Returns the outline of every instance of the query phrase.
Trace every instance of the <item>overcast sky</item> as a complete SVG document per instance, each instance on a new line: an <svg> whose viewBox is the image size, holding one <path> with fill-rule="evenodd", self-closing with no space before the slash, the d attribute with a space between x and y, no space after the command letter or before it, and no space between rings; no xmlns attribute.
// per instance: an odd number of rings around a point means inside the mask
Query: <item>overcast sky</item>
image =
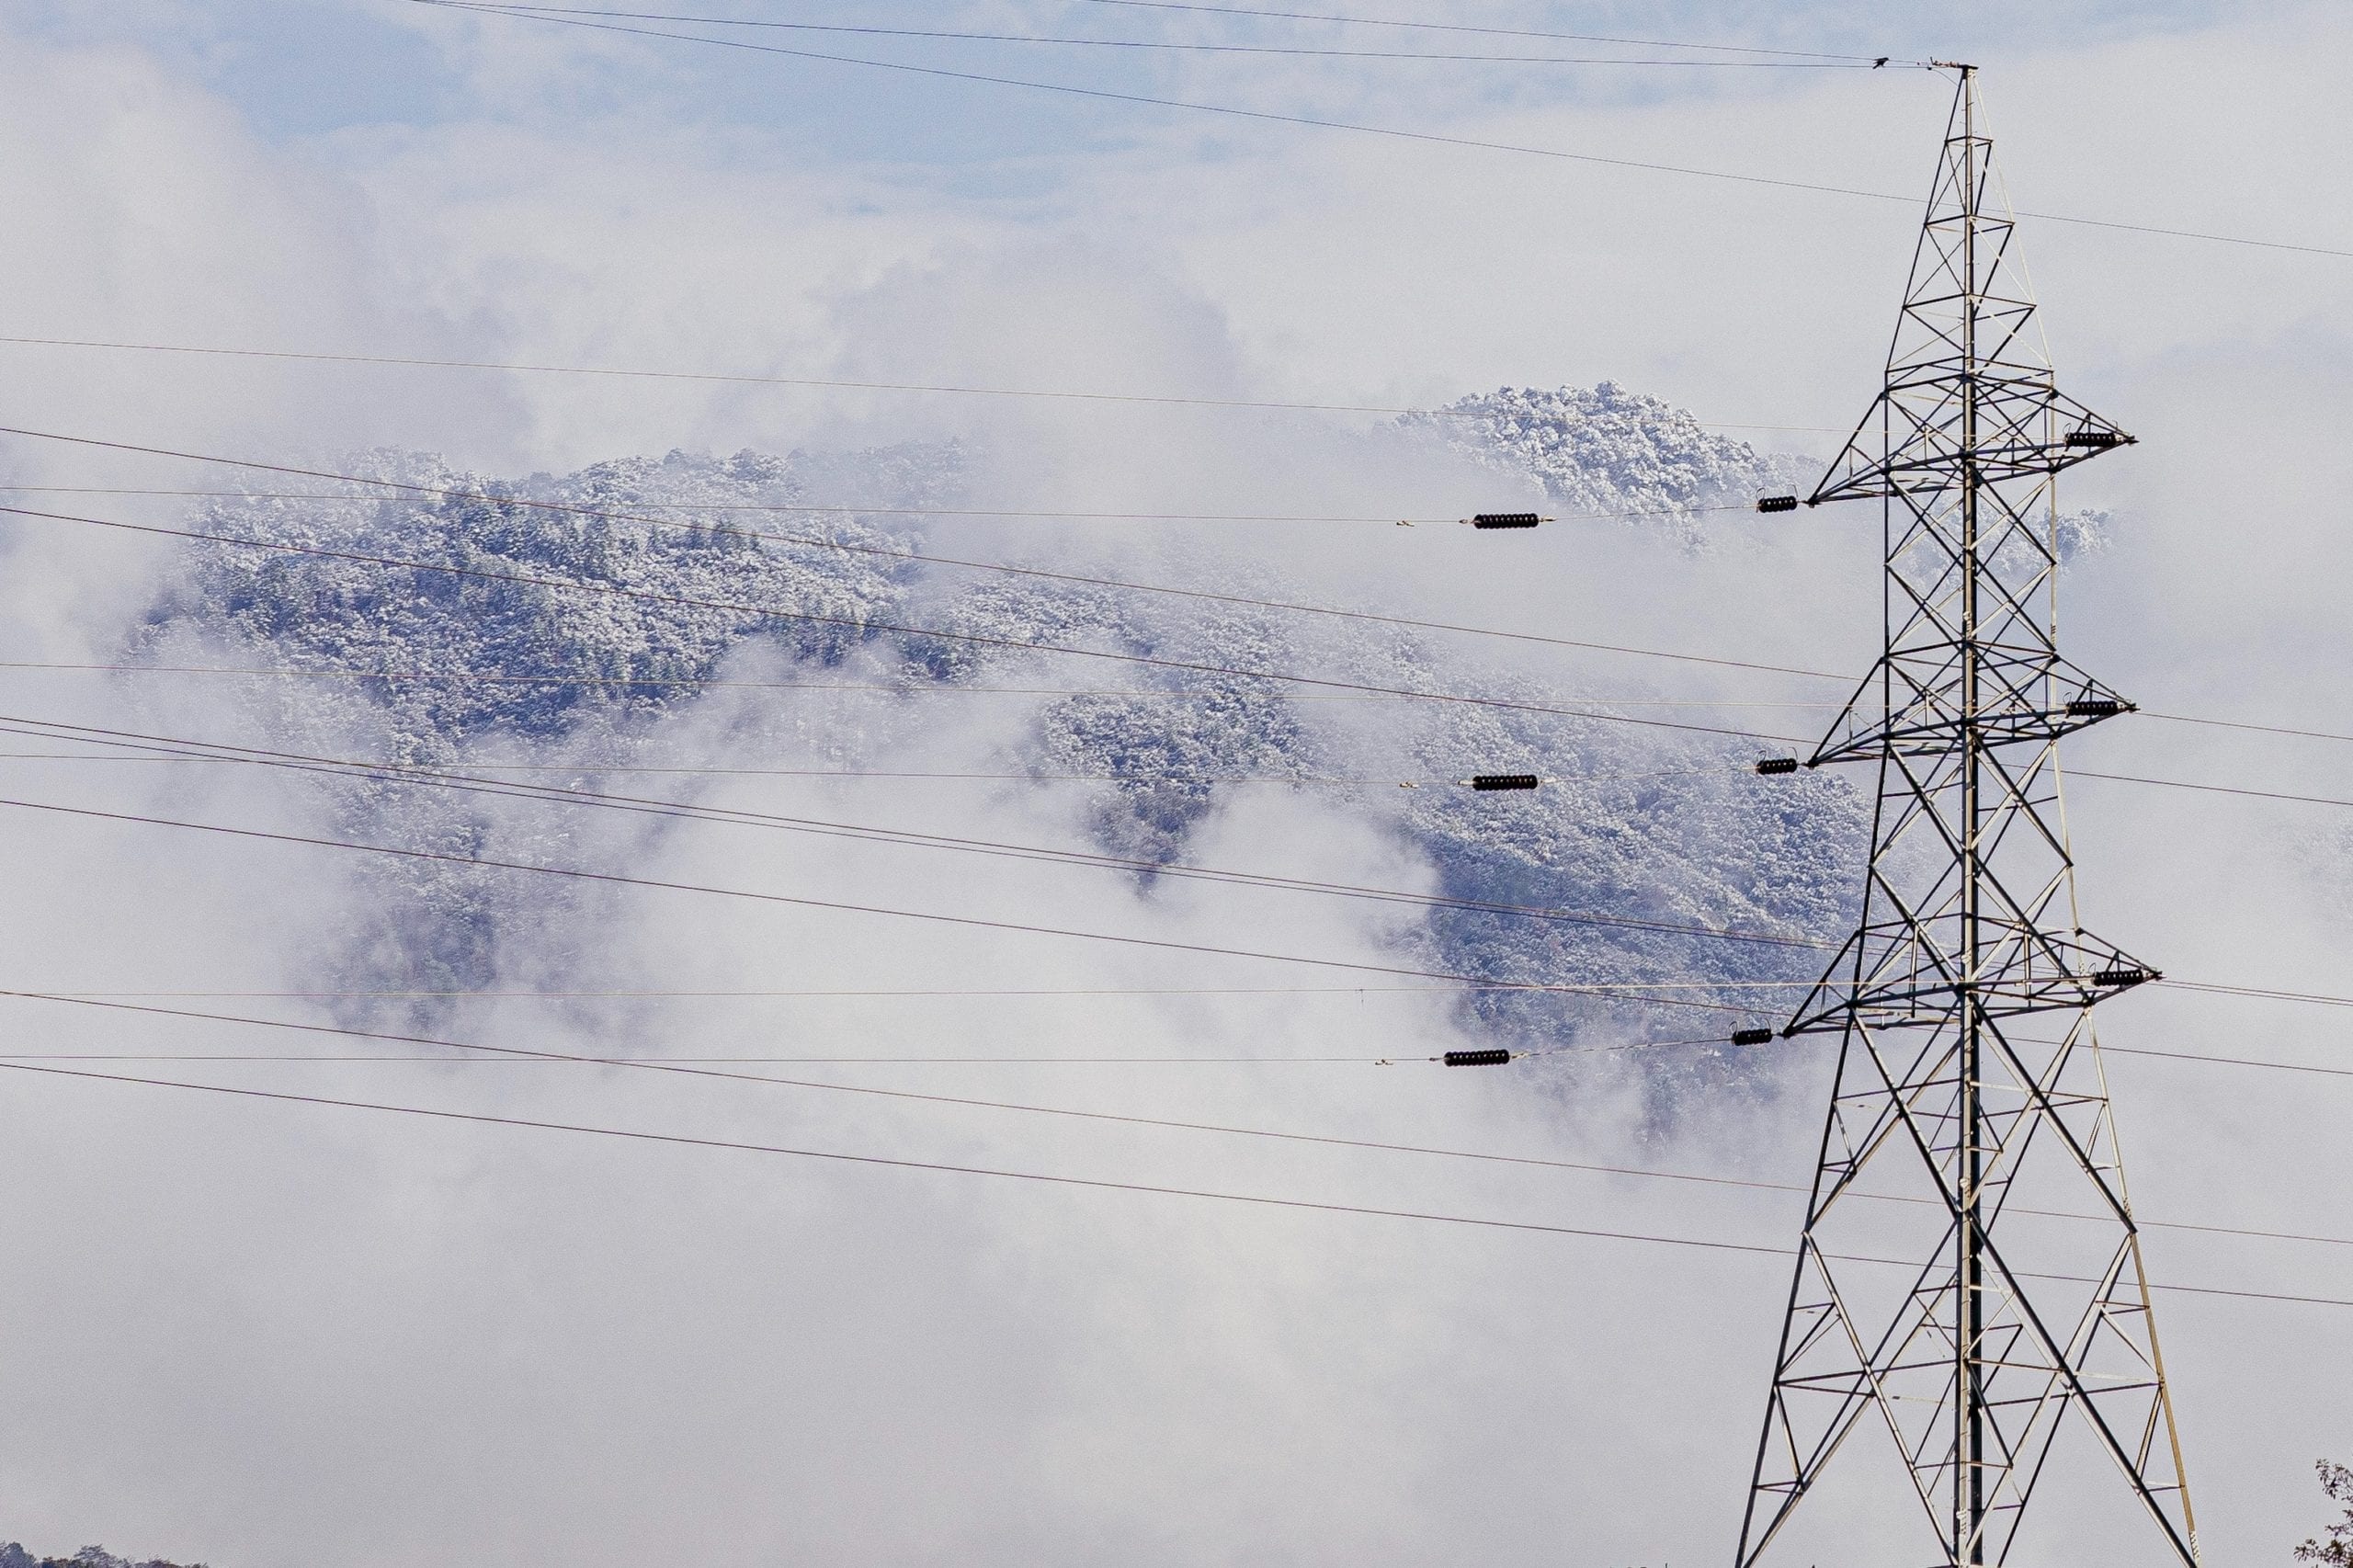
<svg viewBox="0 0 2353 1568"><path fill-rule="evenodd" d="M1787 1279L1778 1260L863 1171L82 1085L0 1083L0 1537L56 1552L90 1541L226 1568L619 1562L1654 1564L1729 1553ZM0 1L0 335L1403 407L1508 385L1627 383L1773 449L1822 454L1872 396L1950 91L1930 72L1445 63L975 43L703 27L713 37L1456 138L1438 143L665 40L389 0ZM1479 4L1451 22L1976 63L2037 287L2063 385L2143 438L2069 482L2068 501L2114 513L2114 544L2068 578L2070 652L2153 710L2352 732L2344 431L2353 415L2353 14L2299 5ZM520 473L644 451L814 448L957 436L1019 459L993 476L1010 506L1375 503L1347 430L1212 411L342 366L0 344L0 423L106 438L284 458L394 446ZM1555 1173L1456 1167L574 1080L520 1088L381 1078L364 1091L752 1140L1784 1244L1792 1202ZM2090 923L2173 975L2347 994L2353 836L2342 810L2082 781L2069 788ZM332 868L92 827L6 822L5 987L294 987L305 942L366 894ZM1267 552L1324 596L1735 654L1755 647L1859 671L1879 625L1869 532L1807 520L1783 556L1732 568L1562 535L1551 581L1440 563L1427 542ZM1615 1104L1566 1104L1483 1077L1264 1069L1236 1080L1003 1073L954 1089L1156 1114L1802 1180L1818 1094L1665 1138ZM2353 1312L2178 1296L2163 1311L2211 1562L2271 1562L2319 1525L2309 1462L2353 1451ZM2348 1079L2134 1059L2111 1069L2142 1209L2193 1221L2343 1235ZM621 903L549 938L642 983L757 986L779 955L876 985L1019 972L1062 987L1154 984L1152 965L932 934L907 948L820 921ZM1472 1040L1438 1005L1396 999L796 1015L793 1037L1418 1056ZM703 16L1118 39L1574 55L1561 40L1256 22L1107 3L697 0ZM9 536L0 658L104 662L171 562L26 525ZM1279 928L1288 946L1380 960L1388 927L1346 908L1257 914L1038 876L993 882L990 908L1195 940ZM2352 748L2142 721L2081 743L2092 766L2344 799ZM2337 1010L2154 991L2106 1010L2112 1043L2353 1065ZM1222 814L1201 857L1404 886L1430 869L1346 814L1269 800ZM689 834L657 847L648 874L936 898L938 872L848 849L774 857ZM2353 1248L2172 1235L2152 1253L2156 1275L2320 1296L2353 1296ZM26 1050L226 1049L221 1034L11 1014ZM0 463L15 484L186 483L188 473L10 439ZM1077 838L1045 802L926 799L936 831ZM611 1041L523 1005L470 1024L576 1051ZM180 806L296 824L301 803L227 783ZM123 712L111 686L11 685L44 711ZM979 724L926 736L907 756L977 767L997 739ZM1844 188L1846 195L1458 144L1466 141ZM2058 1536L2086 1565L2129 1561L2062 1506ZM739 1009L710 1031L759 1041L774 1018ZM1404 0L1354 0L1350 14L1434 18ZM2104 224L2276 241L2233 245Z"/></svg>

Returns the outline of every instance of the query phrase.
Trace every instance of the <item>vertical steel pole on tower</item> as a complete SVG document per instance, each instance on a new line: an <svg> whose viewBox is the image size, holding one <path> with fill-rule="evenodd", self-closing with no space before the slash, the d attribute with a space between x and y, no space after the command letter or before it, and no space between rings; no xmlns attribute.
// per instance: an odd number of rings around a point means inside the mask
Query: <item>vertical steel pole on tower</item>
<svg viewBox="0 0 2353 1568"><path fill-rule="evenodd" d="M1883 1426L1897 1462L1885 1472L1916 1496L1949 1568L1983 1568L2006 1560L2035 1488L2068 1468L2051 1463L2060 1424L2079 1418L2140 1507L2168 1562L2198 1561L2172 1412L2091 1018L2095 1004L2154 974L2080 928L2058 782L2057 741L2132 706L2059 654L2053 587L2060 562L2053 487L2058 472L2132 438L2056 389L1982 128L1975 68L1956 64L1957 94L1880 396L1806 504L1872 498L1883 505L1885 643L1881 658L1807 765L1874 764L1879 793L1858 927L1782 1033L1837 1032L1841 1049L1736 1562L1756 1564L1861 1426ZM2097 1221L2034 1240L2034 1262L2014 1267L2001 1221L2013 1201ZM2014 1020L2040 1013L2073 1017L2056 1041L2013 1032ZM1893 1251L1923 1261L1900 1278L1870 1261ZM1924 1203L1858 1205L1895 1187Z"/></svg>
<svg viewBox="0 0 2353 1568"><path fill-rule="evenodd" d="M1961 638L1961 674L1962 819L1964 824L1962 1050L1960 1070L1962 1215L1957 1231L1961 1284L1958 1306L1956 1389L1957 1394L1956 1535L1969 1564L1983 1563L1982 1385L1976 1363L1982 1348L1982 1022L1974 1000L1983 974L1981 882L1983 829L1980 732L1983 722L1979 633L1978 321L1980 306L1976 223L1983 191L1975 132L1973 67L1961 68L1963 253L1962 268L1960 472L1963 563Z"/></svg>

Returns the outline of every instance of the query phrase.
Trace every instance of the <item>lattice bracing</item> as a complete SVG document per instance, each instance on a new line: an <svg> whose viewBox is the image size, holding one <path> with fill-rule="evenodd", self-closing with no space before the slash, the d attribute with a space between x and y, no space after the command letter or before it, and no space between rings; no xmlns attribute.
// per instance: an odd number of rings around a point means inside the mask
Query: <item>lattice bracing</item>
<svg viewBox="0 0 2353 1568"><path fill-rule="evenodd" d="M1879 767L1877 812L1859 926L1783 1032L1838 1034L1838 1063L1737 1561L1756 1562L1856 1434L1921 1506L1947 1568L2005 1562L2064 1427L2078 1426L2149 1519L2154 1560L2196 1563L2194 1525L2089 1008L2154 971L2080 927L2059 790L2059 739L2132 706L2061 655L2056 642L2054 476L2132 437L2057 391L1979 119L1974 70L1955 66L1961 78L1881 395L1808 504L1875 497L1884 508L1885 652L1808 763L1870 762Z"/></svg>

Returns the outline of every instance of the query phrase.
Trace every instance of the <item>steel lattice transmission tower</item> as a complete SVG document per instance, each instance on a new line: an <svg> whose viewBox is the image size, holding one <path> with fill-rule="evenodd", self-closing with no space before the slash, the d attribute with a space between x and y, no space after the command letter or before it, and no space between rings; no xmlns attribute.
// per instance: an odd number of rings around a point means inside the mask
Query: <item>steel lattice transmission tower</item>
<svg viewBox="0 0 2353 1568"><path fill-rule="evenodd" d="M1756 1562L1834 1460L1905 1479L1924 1506L1948 1566L2003 1562L2058 1438L2102 1450L2151 1523L2156 1560L2195 1564L2198 1551L2166 1384L2090 1016L2094 1004L2154 974L2079 926L2059 789L2057 740L2131 706L2063 658L2055 644L2056 473L2132 438L2057 390L1980 124L1974 68L1963 67L1881 393L1807 504L1876 497L1884 506L1885 652L1808 764L1875 763L1879 793L1859 926L1782 1032L1838 1034L1837 1070L1738 1553L1739 1568Z"/></svg>

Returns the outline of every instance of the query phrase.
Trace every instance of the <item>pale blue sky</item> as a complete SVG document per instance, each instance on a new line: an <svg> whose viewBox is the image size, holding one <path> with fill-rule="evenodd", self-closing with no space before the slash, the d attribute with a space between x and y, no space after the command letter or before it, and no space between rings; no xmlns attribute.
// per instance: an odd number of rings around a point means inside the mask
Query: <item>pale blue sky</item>
<svg viewBox="0 0 2353 1568"><path fill-rule="evenodd" d="M28 159L20 210L56 227L15 304L28 325L73 335L103 320L165 335L464 348L469 354L823 365L901 377L1176 383L1211 378L1312 401L1423 401L1494 384L1623 380L1733 423L1830 425L1851 418L1850 378L1874 361L1915 219L1908 207L701 46L392 0L144 0L59 6L0 0L0 26L54 52L55 103L26 103L27 125L68 160ZM2353 243L2327 191L2342 185L2326 8L2171 4L1585 4L1497 0L1434 10L1395 0L1300 9L1794 49L1970 56L1982 63L1999 153L2022 208L2331 245ZM1152 52L704 28L686 30L1101 89L1892 193L1922 187L1950 88L1929 73L1543 66ZM2054 305L2062 361L2123 368L2195 344L2308 334L2334 262L2042 223L2024 242ZM639 0L639 8L758 18L1148 40L1581 54L1588 44L1213 16L1080 0ZM948 331L908 336L899 306L853 328L861 301L925 275L979 290ZM584 458L602 444L746 437L668 416L640 421L617 428L544 419L540 433ZM142 136L76 133L90 100L137 76ZM1150 278L1197 311L1187 347L1138 345L1186 312L1138 307ZM1057 352L1092 314L1120 344L1085 360ZM105 198L153 178L166 193L117 215ZM66 261L74 231L105 267ZM990 332L1050 300L1026 332Z"/></svg>
<svg viewBox="0 0 2353 1568"><path fill-rule="evenodd" d="M11 28L52 41L131 43L219 93L272 141L365 128L581 117L655 104L681 120L785 132L819 157L955 165L1118 142L1140 129L1194 119L1175 112L742 51L614 36L547 22L436 13L404 0L145 0L57 6L13 0L0 10ZM1620 103L1795 89L1807 73L1660 70L1215 57L1153 51L791 33L710 26L678 30L1147 95L1169 94L1430 127L1465 110L1561 103ZM1995 68L2036 53L2211 25L2242 8L2211 4L1548 4L1505 0L1474 6L1425 7L1376 1L1330 6L1302 3L1286 9L1876 54L1968 56ZM1099 38L1511 53L1595 52L1534 40L1158 12L1073 1L830 0L806 7L759 0L612 0L583 8ZM492 34L566 62L561 79L513 97L481 93L472 49ZM1199 120L1200 132L1233 134L1236 128Z"/></svg>

